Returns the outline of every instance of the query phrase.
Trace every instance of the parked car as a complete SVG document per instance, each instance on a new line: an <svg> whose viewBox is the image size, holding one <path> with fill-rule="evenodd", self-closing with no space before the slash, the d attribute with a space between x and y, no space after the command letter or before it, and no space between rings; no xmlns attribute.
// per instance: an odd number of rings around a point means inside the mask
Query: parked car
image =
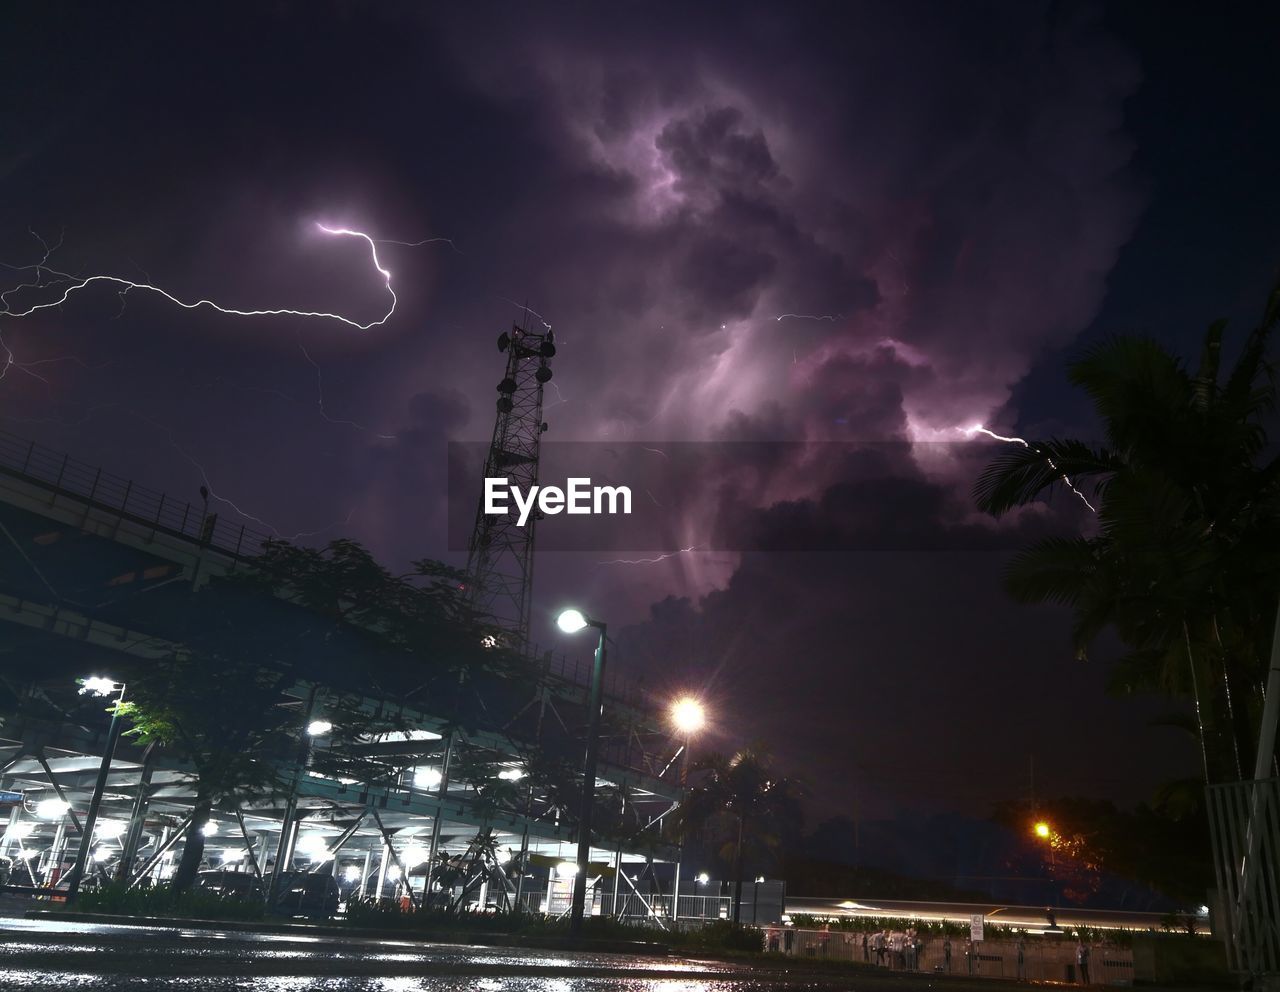
<svg viewBox="0 0 1280 992"><path fill-rule="evenodd" d="M303 916L314 920L327 919L336 914L340 900L339 886L332 876L299 871L287 871L282 874L275 893L273 913L287 916ZM195 885L202 890L214 893L231 900L264 900L266 887L270 885L273 873L268 873L261 881L251 872L215 869L200 872Z"/></svg>
<svg viewBox="0 0 1280 992"><path fill-rule="evenodd" d="M282 874L276 889L274 913L290 916L303 916L315 920L329 919L336 914L340 901L339 885L332 875L297 871L287 871ZM269 884L272 876L268 873L263 884Z"/></svg>
<svg viewBox="0 0 1280 992"><path fill-rule="evenodd" d="M200 871L194 884L197 889L215 894L227 899L241 901L262 900L264 896L264 891L256 875L251 872L235 871L223 869Z"/></svg>

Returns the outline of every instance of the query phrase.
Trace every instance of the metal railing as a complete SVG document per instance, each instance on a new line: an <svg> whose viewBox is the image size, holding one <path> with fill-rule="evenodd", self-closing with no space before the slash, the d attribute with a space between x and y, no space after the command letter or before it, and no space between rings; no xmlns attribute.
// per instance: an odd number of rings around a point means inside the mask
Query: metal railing
<svg viewBox="0 0 1280 992"><path fill-rule="evenodd" d="M209 546L238 560L260 556L266 542L276 536L268 531L229 521L207 511L206 507L153 490L25 438L0 430L0 472L39 485L56 495L65 495L147 527ZM540 653L537 644L530 650L546 674L585 689L590 685L591 663L550 652ZM641 708L646 703L643 688L619 675L615 669L606 675L606 696Z"/></svg>
<svg viewBox="0 0 1280 992"><path fill-rule="evenodd" d="M669 924L672 920L672 895L623 892L618 894L616 914L612 892L606 891L595 894L588 909L589 914L616 918L624 922L643 923L661 920ZM732 910L732 898L727 896L703 896L681 895L679 899L679 914L677 918L680 923L700 924L729 918ZM546 887L542 886L539 890L522 893L521 906L527 912L557 915L562 908L559 903L568 899L549 899Z"/></svg>
<svg viewBox="0 0 1280 992"><path fill-rule="evenodd" d="M152 536L161 532L229 556L235 564L260 556L266 543L278 535L229 520L208 511L206 504L180 500L19 436L0 430L0 473L32 483L52 493L52 502L62 495L151 530ZM561 653L541 652L535 644L529 652L544 676L576 687L586 702L592 666L579 658L570 659ZM643 686L619 674L616 664L606 675L605 698L642 713L653 709ZM601 761L652 774L651 764L661 757L643 752L630 740L602 742Z"/></svg>
<svg viewBox="0 0 1280 992"><path fill-rule="evenodd" d="M1260 780L1213 785L1207 788L1211 833L1219 891L1225 906L1228 965L1233 971L1255 975L1280 973L1280 777Z"/></svg>
<svg viewBox="0 0 1280 992"><path fill-rule="evenodd" d="M238 560L258 555L272 534L211 515L203 504L196 505L141 486L89 464L4 431L0 431L0 472L35 483L57 495L69 496L147 527L212 547Z"/></svg>
<svg viewBox="0 0 1280 992"><path fill-rule="evenodd" d="M1017 940L984 940L970 945L965 939L953 938L949 942L933 934L924 938L917 953L903 935L885 934L883 949L877 952L875 936L859 932L836 930L811 930L766 925L761 932L765 952L808 958L860 962L897 971L1036 981L1066 982L1103 985L1131 985L1135 974L1132 950L1105 943L1089 945L1087 976L1077 962L1076 944L1069 941L1037 940L1024 942L1020 955Z"/></svg>

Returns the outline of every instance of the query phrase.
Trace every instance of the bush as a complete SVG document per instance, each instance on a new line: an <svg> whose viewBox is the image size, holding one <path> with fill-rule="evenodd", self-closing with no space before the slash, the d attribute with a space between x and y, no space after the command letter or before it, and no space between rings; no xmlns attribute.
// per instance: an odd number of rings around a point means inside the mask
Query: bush
<svg viewBox="0 0 1280 992"><path fill-rule="evenodd" d="M404 929L423 931L450 931L459 930L510 933L535 927L542 917L522 912L484 913L467 909L455 910L422 907L410 910L402 909L397 900L353 899L347 905L345 920L350 925L363 928Z"/></svg>
<svg viewBox="0 0 1280 992"><path fill-rule="evenodd" d="M193 889L177 892L167 887L129 889L118 882L95 889L81 891L75 908L85 912L124 915L174 917L192 919L215 919L258 920L264 916L264 907L261 901L226 897L212 892Z"/></svg>

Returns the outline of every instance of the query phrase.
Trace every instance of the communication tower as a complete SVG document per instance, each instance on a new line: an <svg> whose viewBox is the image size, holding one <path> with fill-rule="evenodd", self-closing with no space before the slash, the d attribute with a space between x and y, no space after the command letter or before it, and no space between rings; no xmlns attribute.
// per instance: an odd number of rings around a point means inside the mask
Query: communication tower
<svg viewBox="0 0 1280 992"><path fill-rule="evenodd" d="M506 355L506 373L497 386L498 396L496 420L482 478L506 477L508 484L529 493L538 482L540 437L548 428L542 417L544 387L553 377L548 362L556 353L553 332L533 333L514 323L511 332L499 335L498 350ZM521 527L514 507L504 516L486 515L482 488L469 547L468 569L472 606L481 618L509 634L508 647L523 651L527 646L533 572L534 539L538 513L531 514L525 526Z"/></svg>

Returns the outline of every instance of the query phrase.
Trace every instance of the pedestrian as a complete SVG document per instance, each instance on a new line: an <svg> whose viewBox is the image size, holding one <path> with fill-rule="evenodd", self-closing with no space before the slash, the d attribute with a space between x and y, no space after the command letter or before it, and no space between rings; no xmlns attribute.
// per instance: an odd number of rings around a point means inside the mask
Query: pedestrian
<svg viewBox="0 0 1280 992"><path fill-rule="evenodd" d="M863 961L869 963L869 940L867 932L863 932L861 940L862 953Z"/></svg>
<svg viewBox="0 0 1280 992"><path fill-rule="evenodd" d="M946 973L950 974L952 969L952 947L949 935L945 935L943 944L944 964Z"/></svg>
<svg viewBox="0 0 1280 992"><path fill-rule="evenodd" d="M1026 977L1025 970L1025 941L1024 937L1020 935L1016 944L1017 966L1017 978L1024 981Z"/></svg>
<svg viewBox="0 0 1280 992"><path fill-rule="evenodd" d="M904 944L905 964L906 970L911 971L917 970L917 953L916 938L914 928L910 928L904 936Z"/></svg>
<svg viewBox="0 0 1280 992"><path fill-rule="evenodd" d="M780 938L780 932L777 924L771 924L768 929L767 934L767 949L771 952L776 952L779 950Z"/></svg>
<svg viewBox="0 0 1280 992"><path fill-rule="evenodd" d="M1090 948L1084 944L1082 940L1078 940L1076 950L1076 960L1081 984L1090 985L1089 968Z"/></svg>
<svg viewBox="0 0 1280 992"><path fill-rule="evenodd" d="M913 931L913 940L915 960L915 965L918 970L921 967L925 943L918 931Z"/></svg>
<svg viewBox="0 0 1280 992"><path fill-rule="evenodd" d="M873 938L873 944L876 956L876 961L877 965L883 967L885 963L885 956L886 940L884 931L882 930L876 933Z"/></svg>
<svg viewBox="0 0 1280 992"><path fill-rule="evenodd" d="M819 952L821 956L826 957L828 952L828 944L830 937L830 923L824 923L820 929L818 936L819 948Z"/></svg>
<svg viewBox="0 0 1280 992"><path fill-rule="evenodd" d="M965 953L967 965L967 971L969 975L974 975L975 957L976 947L971 937L966 943Z"/></svg>

